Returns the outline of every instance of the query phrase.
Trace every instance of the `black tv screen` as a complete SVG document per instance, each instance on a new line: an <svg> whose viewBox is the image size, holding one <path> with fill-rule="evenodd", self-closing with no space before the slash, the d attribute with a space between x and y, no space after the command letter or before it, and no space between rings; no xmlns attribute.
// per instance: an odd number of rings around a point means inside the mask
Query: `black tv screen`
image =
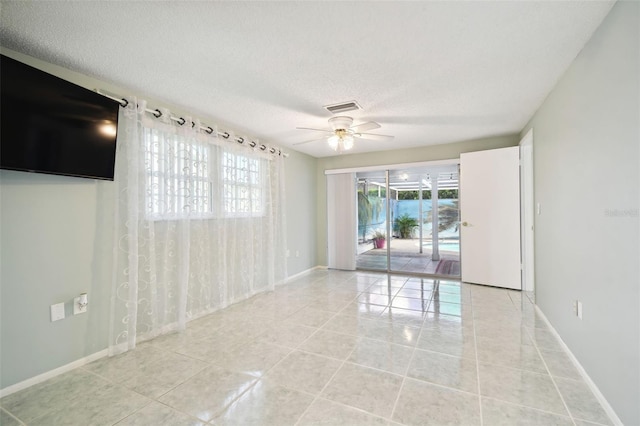
<svg viewBox="0 0 640 426"><path fill-rule="evenodd" d="M0 168L7 169L109 180L113 180L114 174L116 139L119 103L106 97L0 54L0 99Z"/></svg>

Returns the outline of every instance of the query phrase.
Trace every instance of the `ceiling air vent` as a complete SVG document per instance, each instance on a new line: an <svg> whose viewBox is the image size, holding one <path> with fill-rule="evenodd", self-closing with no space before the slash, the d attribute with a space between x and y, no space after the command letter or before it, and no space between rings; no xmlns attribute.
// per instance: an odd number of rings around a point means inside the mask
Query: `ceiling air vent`
<svg viewBox="0 0 640 426"><path fill-rule="evenodd" d="M327 105L323 107L333 114L341 113L349 111L360 110L363 108L355 101L347 101L349 102L344 102L336 104Z"/></svg>

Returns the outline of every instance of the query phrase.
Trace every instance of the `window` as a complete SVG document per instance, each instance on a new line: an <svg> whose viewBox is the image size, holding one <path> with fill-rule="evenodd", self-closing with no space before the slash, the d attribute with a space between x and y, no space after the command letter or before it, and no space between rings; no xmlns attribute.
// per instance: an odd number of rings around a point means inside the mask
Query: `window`
<svg viewBox="0 0 640 426"><path fill-rule="evenodd" d="M264 202L265 192L264 159L250 157L225 150L199 141L195 138L155 129L144 128L144 156L146 176L145 212L147 217L153 220L196 218L264 216Z"/></svg>
<svg viewBox="0 0 640 426"><path fill-rule="evenodd" d="M251 158L233 153L225 152L222 159L223 201L224 212L225 216L252 216L264 214L263 172L261 159Z"/></svg>
<svg viewBox="0 0 640 426"><path fill-rule="evenodd" d="M195 140L183 136L151 129L144 129L146 184L145 209L148 217L157 219L176 218L199 218L212 216L213 207L212 200L212 186L209 163L211 154L209 145L199 144Z"/></svg>

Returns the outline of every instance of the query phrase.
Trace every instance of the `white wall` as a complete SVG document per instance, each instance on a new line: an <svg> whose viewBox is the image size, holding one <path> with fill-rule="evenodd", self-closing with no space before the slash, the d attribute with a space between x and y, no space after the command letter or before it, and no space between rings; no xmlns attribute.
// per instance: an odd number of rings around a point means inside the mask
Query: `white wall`
<svg viewBox="0 0 640 426"><path fill-rule="evenodd" d="M107 213L113 200L103 199L96 201L106 193L99 188L110 183L84 179L2 170L0 177L0 388L6 387L95 353L107 347L110 301L110 267L111 241L98 240L96 229L107 229L112 225ZM294 254L288 261L288 274L293 275L316 265L315 218L316 159L294 151L285 162L287 213L289 224L287 228L288 245ZM118 93L130 93L118 87L3 48L4 54L88 88L102 88ZM90 294L88 314L74 316L52 323L49 316L49 305L65 301L70 315L72 298L86 291ZM167 107L177 113L185 113L177 107L160 103L151 96L136 93L152 104ZM224 124L212 119L211 123ZM294 257L297 249L300 257Z"/></svg>
<svg viewBox="0 0 640 426"><path fill-rule="evenodd" d="M96 208L97 184L91 180L2 170L0 174L0 270L1 326L0 335L1 387L5 387L40 373L50 370L106 348L108 328L109 287L93 285L93 274L96 264L95 235L98 212ZM54 323L50 322L49 305L66 301L67 315L71 315L73 297L88 291L90 304L87 314L72 316Z"/></svg>
<svg viewBox="0 0 640 426"><path fill-rule="evenodd" d="M536 301L625 424L640 425L640 300L639 201L640 87L639 4L635 2L618 2L523 131L534 127L535 201L541 204L541 214L535 217ZM571 307L575 299L583 302L583 320L578 320Z"/></svg>
<svg viewBox="0 0 640 426"><path fill-rule="evenodd" d="M287 246L290 255L287 259L288 276L291 276L311 268L317 265L316 225L318 214L316 192L317 181L316 174L316 167L317 159L295 151L289 151L290 156L286 161L286 202Z"/></svg>

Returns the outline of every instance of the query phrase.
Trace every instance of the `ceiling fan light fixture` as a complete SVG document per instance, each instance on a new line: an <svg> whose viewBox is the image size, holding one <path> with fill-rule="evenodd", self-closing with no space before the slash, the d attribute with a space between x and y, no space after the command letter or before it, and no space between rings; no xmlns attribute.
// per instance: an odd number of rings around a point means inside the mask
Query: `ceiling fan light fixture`
<svg viewBox="0 0 640 426"><path fill-rule="evenodd" d="M373 140L381 140L383 141L393 139L393 136L384 135L380 135L372 133L363 133L369 130L377 129L381 127L378 123L371 121L359 124L354 126L352 117L344 116L336 116L327 120L332 130L326 129L299 127L296 129L317 131L331 134L321 138L297 143L293 145L300 145L317 141L326 140L331 148L335 151L340 153L354 148L355 138Z"/></svg>
<svg viewBox="0 0 640 426"><path fill-rule="evenodd" d="M333 135L327 139L329 145L334 151L339 152L346 151L352 149L354 145L354 138L349 135Z"/></svg>
<svg viewBox="0 0 640 426"><path fill-rule="evenodd" d="M344 131L350 128L353 123L353 118L346 116L336 116L327 120L332 127L335 132L340 130Z"/></svg>
<svg viewBox="0 0 640 426"><path fill-rule="evenodd" d="M342 138L343 146L344 150L349 150L353 148L354 144L354 138L351 136L346 136Z"/></svg>
<svg viewBox="0 0 640 426"><path fill-rule="evenodd" d="M338 146L340 138L337 136L335 135L328 138L328 143L331 148L335 151L338 151Z"/></svg>

